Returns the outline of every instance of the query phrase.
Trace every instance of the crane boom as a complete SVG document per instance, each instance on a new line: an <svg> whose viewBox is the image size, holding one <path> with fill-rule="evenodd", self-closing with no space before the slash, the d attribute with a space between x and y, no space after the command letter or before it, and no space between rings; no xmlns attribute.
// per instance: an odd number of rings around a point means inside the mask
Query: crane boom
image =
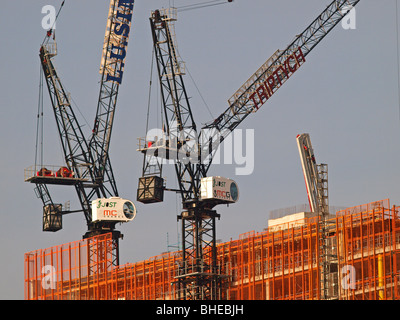
<svg viewBox="0 0 400 320"><path fill-rule="evenodd" d="M204 126L203 129L216 129L213 138L213 142L221 143L249 114L257 111L298 69L305 61L306 57L319 42L339 23L352 7L356 6L360 0L334 0L317 18L282 51L278 50L236 91L228 101L229 107L218 117L211 123ZM201 151L211 153L212 150L207 151L207 146L203 146Z"/></svg>
<svg viewBox="0 0 400 320"><path fill-rule="evenodd" d="M42 45L40 49L40 57L42 68L46 81L58 129L67 167L74 172L74 175L79 179L88 179L93 180L94 176L92 165L93 159L89 151L87 143L77 119L71 106L69 97L64 89L51 59L56 55L54 45ZM82 181L77 181L76 187L80 201L87 223L90 223L90 199L84 189ZM100 192L97 189L93 192L100 197ZM84 170L79 170L84 167Z"/></svg>
<svg viewBox="0 0 400 320"><path fill-rule="evenodd" d="M111 0L110 3L109 13L105 35L100 70L102 77L96 115L89 146L92 154L95 160L95 167L96 183L110 185L106 189L108 196L117 196L118 192L113 173L109 157L109 147L115 112L119 88L122 81L125 63L126 51L128 43L133 13L134 0Z"/></svg>

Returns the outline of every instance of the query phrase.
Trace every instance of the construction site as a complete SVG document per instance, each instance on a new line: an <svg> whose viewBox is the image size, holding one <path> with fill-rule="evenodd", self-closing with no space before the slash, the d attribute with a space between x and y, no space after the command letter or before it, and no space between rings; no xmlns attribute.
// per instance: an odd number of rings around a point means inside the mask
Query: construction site
<svg viewBox="0 0 400 320"><path fill-rule="evenodd" d="M178 49L178 36L175 29L179 8L154 9L149 16L155 72L158 83L162 122L159 130L149 132L149 118L156 117L147 112L146 137L138 137L137 154L143 161L139 179L134 199L121 198L110 160L110 142L119 89L122 84L128 43L134 42L129 36L135 22L134 0L110 0L110 4L100 64L100 90L94 125L88 137L83 131L70 96L64 88L54 63L59 52L53 28L48 30L40 48L41 88L47 88L65 161L63 165L51 166L35 160L35 164L25 169L24 181L34 185L35 193L43 205L42 232L55 233L63 229L63 221L70 214L83 214L88 229L80 240L24 253L24 300L327 300L400 300L400 207L386 199L371 199L370 203L341 209L330 208L328 188L328 164L318 162L309 134L299 132L296 139L308 203L304 208L269 216L266 227L261 231L244 230L238 238L227 241L219 241L216 225L221 216L217 207L233 205L241 200L240 183L232 179L209 173L221 145L230 139L233 133L248 116L253 117L290 78L303 70L309 54L321 41L329 41L329 34L362 0L343 0L325 1L322 12L312 21L306 21L306 30L292 30L296 35L286 48L277 51L229 98L226 110L207 123L196 122L185 84L187 71ZM174 218L178 224L179 244L176 249L136 262L120 264L120 244L122 233L116 228L120 223L132 223L138 214L137 203L151 206L158 203L161 207L168 193L175 193L181 201L181 210ZM75 189L79 205L76 209L53 199L52 186ZM181 11L192 10L234 2L217 0L182 7ZM173 168L175 186L165 175L168 166ZM56 16L62 14L64 0ZM42 97L38 113L43 106Z"/></svg>
<svg viewBox="0 0 400 320"><path fill-rule="evenodd" d="M216 299L227 300L309 300L332 299L359 300L389 300L400 299L400 224L398 207L389 207L389 199L339 211L334 219L330 219L329 237L325 240L328 247L328 275L325 284L321 275L322 258L320 254L321 236L317 217L307 217L306 212L299 220L290 220L291 216L280 219L266 231L261 233L250 232L241 235L239 239L217 245L217 267L214 271L219 276L219 285L209 290L217 290ZM209 270L198 270L195 261L183 261L181 251L173 252L149 258L144 261L118 266L113 265L114 248L111 233L25 254L25 299L56 300L72 299L83 300L91 299L174 300L187 298L179 286L179 280L182 275L206 272ZM41 271L45 265L53 265L56 271L52 275L55 286L46 288L42 284L46 276ZM212 261L204 261L204 268ZM190 288L195 291L200 288Z"/></svg>

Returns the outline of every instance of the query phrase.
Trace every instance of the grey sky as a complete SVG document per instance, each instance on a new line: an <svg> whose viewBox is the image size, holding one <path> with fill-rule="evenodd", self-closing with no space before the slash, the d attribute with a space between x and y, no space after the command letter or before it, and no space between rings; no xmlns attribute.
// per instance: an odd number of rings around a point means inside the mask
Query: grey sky
<svg viewBox="0 0 400 320"><path fill-rule="evenodd" d="M396 0L362 0L357 6L357 30L344 30L339 24L307 57L307 61L269 101L243 122L240 129L255 129L255 166L253 174L246 176L235 176L235 165L215 165L210 174L233 178L239 185L240 200L236 205L217 207L222 219L217 224L217 236L224 241L238 238L240 234L253 230L260 231L267 226L268 211L308 202L295 138L298 133L310 133L317 161L329 164L329 199L332 206L352 206L388 198L395 204L400 204L398 191L400 151L400 129L397 72ZM84 218L79 214L64 217L64 229L54 234L41 232L42 203L34 194L33 186L23 181L23 170L34 163L39 77L39 47L45 34L41 26L41 8L49 3L59 7L62 1L38 0L3 1L0 13L0 27L2 38L0 86L1 94L0 122L1 170L1 185L0 202L2 206L0 233L0 299L23 299L24 253L80 239L86 230ZM176 29L179 51L215 118L226 109L228 98L278 49L283 49L329 4L330 0L275 1L259 0L235 0L231 4L184 12L178 15ZM124 236L121 246L121 263L140 261L167 250L167 232L171 243L177 242L177 216L180 200L172 193L167 193L165 203L150 205L136 203L137 180L141 174L142 156L136 152L137 138L145 135L145 125L148 97L152 44L148 19L151 10L169 6L170 0L136 1L123 82L120 90L111 146L111 159L121 196L135 201L139 213L134 221L119 227ZM67 0L57 25L56 34L59 52L55 63L61 79L87 121L83 131L90 132L96 109L100 76L98 72L109 0ZM63 159L48 96L45 89L45 164L63 165ZM191 79L187 75L186 84L196 121L200 124L212 120ZM52 188L55 200L61 203L71 200L71 207L76 207L76 193L66 187ZM170 187L176 187L172 168L166 167L167 182ZM175 0L176 7L200 1Z"/></svg>

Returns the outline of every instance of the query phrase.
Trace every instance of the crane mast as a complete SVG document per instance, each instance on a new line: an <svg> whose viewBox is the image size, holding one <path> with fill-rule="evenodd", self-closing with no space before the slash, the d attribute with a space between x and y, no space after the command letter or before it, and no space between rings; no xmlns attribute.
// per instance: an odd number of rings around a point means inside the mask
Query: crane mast
<svg viewBox="0 0 400 320"><path fill-rule="evenodd" d="M309 134L299 134L296 138L302 166L306 185L307 191L311 212L317 212L324 216L328 214L329 207L328 203L327 188L324 184L325 179L321 176L321 172L328 171L323 168L327 164L323 164L317 165Z"/></svg>
<svg viewBox="0 0 400 320"><path fill-rule="evenodd" d="M182 68L177 56L176 41L171 32L175 20L173 8L153 11L150 20L155 54L157 62L166 128L161 131L162 139L151 138L139 139L139 151L144 154L143 168L137 191L137 200L143 203L162 202L165 189L181 193L183 210L177 219L182 221L182 263L175 283L178 287L179 298L196 300L219 299L223 296L224 281L227 275L221 274L216 257L216 220L221 216L212 208L221 203L212 199L202 199L200 194L203 179L208 179L207 174L218 146L248 115L257 111L304 63L308 54L343 18L360 0L335 0L299 35L282 51L278 50L269 58L229 100L229 106L219 117L207 124L198 133L184 84ZM173 158L179 186L178 190L167 189L162 178L162 162Z"/></svg>
<svg viewBox="0 0 400 320"><path fill-rule="evenodd" d="M173 157L173 150L188 151L189 146L189 142L197 141L197 135L196 126L191 109L183 78L184 72L184 64L179 60L177 50L173 24L176 19L176 13L173 9L169 9L162 12L158 10L154 11L150 20L160 85L165 119L164 126L165 133L169 138L168 157ZM181 190L182 199L189 199L198 198L198 193L196 188L199 184L198 177L198 173L201 168L201 164L198 166L187 159L187 161L179 161L175 162L176 171L178 176L179 189Z"/></svg>
<svg viewBox="0 0 400 320"><path fill-rule="evenodd" d="M139 180L138 201L149 203L162 201L163 196L153 197L158 192L164 192L162 176L154 176L155 172L161 173L161 160L166 159L173 159L179 187L176 191L180 193L182 200L183 211L178 217L182 226L182 264L175 282L179 299L202 300L209 299L214 300L221 297L221 278L216 262L216 221L220 216L212 208L216 205L210 201L200 200L200 192L201 178L206 176L205 165L200 161L197 146L198 135L189 100L184 83L184 65L179 59L177 50L173 24L176 19L176 8L169 8L152 12L150 20L155 56L157 64L165 121L163 139L150 143L146 141L145 145L138 149L144 153L144 163L142 176ZM151 161L158 161L157 170L152 170Z"/></svg>

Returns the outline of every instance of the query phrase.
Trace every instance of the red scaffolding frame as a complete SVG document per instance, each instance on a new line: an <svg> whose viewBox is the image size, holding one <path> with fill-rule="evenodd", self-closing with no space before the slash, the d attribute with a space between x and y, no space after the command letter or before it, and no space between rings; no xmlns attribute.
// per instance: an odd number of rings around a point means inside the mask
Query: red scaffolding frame
<svg viewBox="0 0 400 320"><path fill-rule="evenodd" d="M182 256L180 251L160 255L140 262L117 266L112 263L113 244L111 234L107 234L25 254L25 299L121 299L144 300L174 300L179 296L175 285L182 261ZM222 282L224 286L223 299L245 300L294 299L304 300L319 299L321 291L320 284L321 271L319 258L318 225L318 217L304 219L298 223L293 223L259 233L249 232L241 235L238 239L217 245L218 268L221 274L226 276ZM339 299L398 299L400 295L399 281L400 277L400 265L398 261L400 254L400 232L399 207L390 207L388 199L340 211L330 222L333 227L330 233L330 251L332 255L332 294Z"/></svg>

